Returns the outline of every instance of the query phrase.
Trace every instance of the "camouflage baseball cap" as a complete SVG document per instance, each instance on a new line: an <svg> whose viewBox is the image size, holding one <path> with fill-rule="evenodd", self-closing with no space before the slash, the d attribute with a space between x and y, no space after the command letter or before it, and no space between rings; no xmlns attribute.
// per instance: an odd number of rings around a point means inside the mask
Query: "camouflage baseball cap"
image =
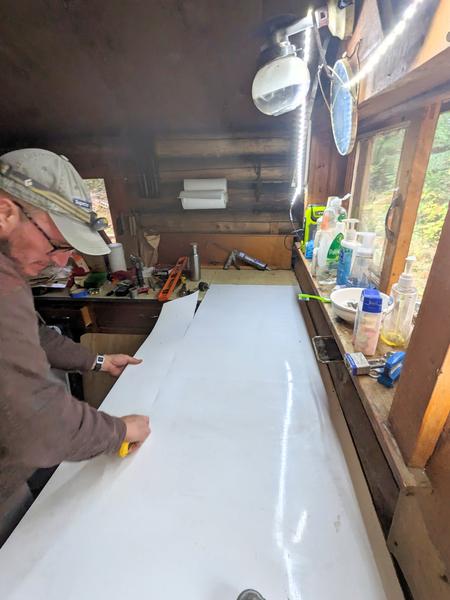
<svg viewBox="0 0 450 600"><path fill-rule="evenodd" d="M106 221L97 217L92 210L92 203L89 192L82 178L69 161L64 157L43 149L28 148L9 152L0 157L0 188L12 195L48 213L67 242L77 250L90 255L103 255L111 252L99 233L106 225Z"/></svg>

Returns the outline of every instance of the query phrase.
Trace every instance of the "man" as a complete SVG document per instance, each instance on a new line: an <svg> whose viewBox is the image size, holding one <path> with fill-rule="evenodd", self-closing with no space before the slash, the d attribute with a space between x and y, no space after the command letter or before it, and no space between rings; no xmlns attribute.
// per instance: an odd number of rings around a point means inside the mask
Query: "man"
<svg viewBox="0 0 450 600"><path fill-rule="evenodd" d="M138 448L150 433L148 416L132 415L115 418L71 397L64 385L50 376L50 367L68 370L102 370L116 376L128 365L142 362L126 355L96 356L86 349L46 327L39 327L31 292L25 278L36 275L51 263L63 267L74 249L92 255L105 255L110 251L98 232L103 224L91 210L90 196L81 177L67 160L45 150L27 149L8 153L0 157L0 547L32 501L26 481L36 469L56 465L63 461L81 461L103 453L116 454L123 441L131 442L132 449Z"/></svg>

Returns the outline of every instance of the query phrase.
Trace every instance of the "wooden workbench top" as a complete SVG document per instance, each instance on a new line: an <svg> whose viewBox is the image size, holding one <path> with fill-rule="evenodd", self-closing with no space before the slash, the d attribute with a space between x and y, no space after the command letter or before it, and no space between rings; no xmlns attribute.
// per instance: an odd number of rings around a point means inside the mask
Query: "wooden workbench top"
<svg viewBox="0 0 450 600"><path fill-rule="evenodd" d="M297 280L292 270L282 270L262 271L251 268L243 268L239 270L232 267L227 270L202 267L201 276L201 280L209 284L231 284L264 285L297 285ZM107 281L100 289L100 294L88 296L88 297L75 299L85 301L93 301L107 298L115 301L131 300L128 296L120 297L106 295L116 286ZM66 300L70 301L74 299L70 297L68 289L60 289L49 291L48 293L38 297L40 302L55 300ZM148 293L138 295L137 300L156 300L159 290L154 291L150 289ZM197 286L199 282L193 282L188 279L187 286L189 290L194 290ZM171 299L178 298L176 289ZM199 295L200 300L204 297L204 294L202 291Z"/></svg>

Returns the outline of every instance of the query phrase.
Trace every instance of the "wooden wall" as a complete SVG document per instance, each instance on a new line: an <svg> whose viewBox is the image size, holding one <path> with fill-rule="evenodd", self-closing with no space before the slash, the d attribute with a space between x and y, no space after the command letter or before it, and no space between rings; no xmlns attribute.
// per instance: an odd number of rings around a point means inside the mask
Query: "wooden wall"
<svg viewBox="0 0 450 600"><path fill-rule="evenodd" d="M173 234L179 234L180 239L193 240L200 235L208 234L213 242L217 236L228 235L238 234L279 236L275 242L281 254L271 255L273 267L285 267L291 263L285 258L290 254L284 237L293 230L289 218L289 209L292 192L290 181L292 177L293 147L292 135L272 136L225 133L212 135L169 136L142 141L127 152L111 149L107 152L109 165L103 173L118 240L123 242L128 252L138 252L136 236L131 234L128 227L128 215L135 215L139 233L152 232L161 234L161 246L166 256L172 256L171 248L164 248L169 243L173 249ZM186 211L182 209L178 194L183 188L183 178L211 178L222 177L227 178L229 199L227 209L221 210ZM81 169L84 176L90 169L88 164ZM261 253L267 245L261 237ZM119 222L126 225L122 234ZM226 244L233 249L233 239ZM190 251L187 243L185 252Z"/></svg>
<svg viewBox="0 0 450 600"><path fill-rule="evenodd" d="M346 174L349 158L340 156L334 143L329 112L321 98L317 98L315 107L312 115L311 138L308 183L307 204L326 204L328 196L335 195L342 196L351 191L351 181L346 181Z"/></svg>

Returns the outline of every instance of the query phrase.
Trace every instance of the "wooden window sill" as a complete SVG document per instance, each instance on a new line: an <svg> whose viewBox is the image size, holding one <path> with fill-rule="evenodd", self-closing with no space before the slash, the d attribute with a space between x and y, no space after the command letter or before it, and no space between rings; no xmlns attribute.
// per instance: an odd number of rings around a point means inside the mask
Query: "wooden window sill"
<svg viewBox="0 0 450 600"><path fill-rule="evenodd" d="M389 426L388 418L394 395L395 388L389 389L381 385L374 379L368 376L350 376L354 384L379 443L400 489L420 488L430 488L430 483L423 469L408 468L404 461L399 448ZM331 304L315 302L316 310L320 310L328 327L336 341L342 354L354 351L352 343L352 327L334 315ZM321 295L321 291L310 270L310 261L306 260L301 252L297 250L299 261L296 267L296 274L303 292ZM377 354L381 355L391 349L380 341Z"/></svg>

